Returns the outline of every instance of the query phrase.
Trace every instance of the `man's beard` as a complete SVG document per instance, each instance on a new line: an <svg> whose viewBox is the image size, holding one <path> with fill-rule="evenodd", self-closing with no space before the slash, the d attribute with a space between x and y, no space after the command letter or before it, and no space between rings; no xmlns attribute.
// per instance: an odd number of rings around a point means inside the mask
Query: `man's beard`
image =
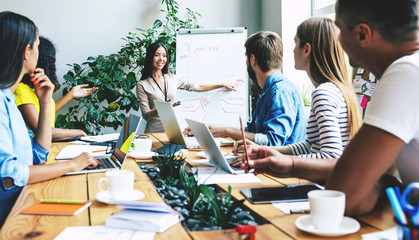
<svg viewBox="0 0 419 240"><path fill-rule="evenodd" d="M255 72L250 65L249 63L247 66L247 71L250 79L251 79L256 82L256 76Z"/></svg>

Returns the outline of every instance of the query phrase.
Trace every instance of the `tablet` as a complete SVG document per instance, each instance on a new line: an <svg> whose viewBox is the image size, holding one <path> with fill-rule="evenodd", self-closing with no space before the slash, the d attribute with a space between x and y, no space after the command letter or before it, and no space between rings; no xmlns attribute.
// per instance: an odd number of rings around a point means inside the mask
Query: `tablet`
<svg viewBox="0 0 419 240"><path fill-rule="evenodd" d="M323 190L323 187L316 184L308 184L306 185L298 185L277 187L265 188L261 188L241 189L240 192L251 202L255 204L263 203L282 202L293 202L304 201L308 200L307 193L312 190Z"/></svg>

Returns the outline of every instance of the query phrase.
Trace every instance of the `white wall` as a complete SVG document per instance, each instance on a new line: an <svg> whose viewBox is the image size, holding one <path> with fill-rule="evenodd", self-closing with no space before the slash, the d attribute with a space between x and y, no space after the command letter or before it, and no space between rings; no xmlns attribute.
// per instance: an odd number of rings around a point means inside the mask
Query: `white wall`
<svg viewBox="0 0 419 240"><path fill-rule="evenodd" d="M117 52L124 43L121 37L124 37L129 31L133 31L137 27L148 27L153 21L155 15L159 14L159 1L141 0L125 0L121 1L107 0L79 0L63 1L51 0L29 1L1 0L0 11L9 10L26 16L33 20L39 29L40 35L47 37L55 44L57 51L57 75L61 81L62 77L71 68L65 64L84 62L88 56L95 56L99 54L108 54ZM53 97L57 99L57 95L61 95L61 89Z"/></svg>
<svg viewBox="0 0 419 240"><path fill-rule="evenodd" d="M294 67L294 58L293 51L295 44L294 39L298 25L306 19L311 17L311 0L282 0L282 17L280 22L282 23L282 36L284 47L284 58L283 69L284 75L294 82L300 90L304 86L311 86L311 82L307 75L305 71L297 70Z"/></svg>

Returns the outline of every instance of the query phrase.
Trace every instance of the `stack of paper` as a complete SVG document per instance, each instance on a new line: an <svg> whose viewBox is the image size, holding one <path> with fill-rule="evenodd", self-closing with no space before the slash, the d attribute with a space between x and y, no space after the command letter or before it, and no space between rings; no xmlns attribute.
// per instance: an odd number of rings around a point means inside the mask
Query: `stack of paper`
<svg viewBox="0 0 419 240"><path fill-rule="evenodd" d="M169 206L163 203L151 202L141 202L121 201L117 201L118 207L122 207L126 209L120 211L108 218L105 225L108 227L120 228L137 230L157 232L163 232L180 221L180 215Z"/></svg>

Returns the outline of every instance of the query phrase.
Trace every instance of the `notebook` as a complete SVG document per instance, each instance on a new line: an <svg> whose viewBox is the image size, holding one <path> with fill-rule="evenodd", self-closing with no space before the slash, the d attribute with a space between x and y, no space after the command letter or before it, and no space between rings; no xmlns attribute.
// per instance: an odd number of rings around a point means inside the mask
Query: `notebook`
<svg viewBox="0 0 419 240"><path fill-rule="evenodd" d="M184 145L188 148L200 148L199 143L195 137L184 136L178 120L172 105L173 104L169 102L157 101L155 99L154 103L160 117L163 127L168 138L171 142L180 145ZM233 143L235 142L221 138L220 138L221 146L226 146L235 144Z"/></svg>
<svg viewBox="0 0 419 240"><path fill-rule="evenodd" d="M22 214L46 215L76 215L86 209L90 206L92 202L90 201L85 201L84 203L80 204L57 203L48 203L38 202L26 208L21 211Z"/></svg>
<svg viewBox="0 0 419 240"><path fill-rule="evenodd" d="M115 145L111 150L112 154L109 156L95 157L98 161L102 163L102 165L98 165L94 168L88 169L84 169L79 171L71 172L66 173L65 175L71 175L89 173L98 172L102 172L110 170L117 170L121 168L124 161L126 157L126 153L122 152L121 148L124 142L124 127L122 127L119 137ZM130 122L135 122L137 127L136 126L135 132L137 131L140 123L140 117L131 114ZM130 146L134 138L132 138L128 146ZM127 137L133 134L129 132ZM77 156L78 155L83 152L78 152ZM71 146L66 146L69 147ZM99 146L102 147L104 146Z"/></svg>
<svg viewBox="0 0 419 240"><path fill-rule="evenodd" d="M205 154L209 160L227 172L236 174L239 173L244 173L244 171L238 168L231 167L229 163L234 159L234 156L228 157L224 157L220 149L217 145L211 133L206 124L189 119L186 120L189 126L194 133L196 138Z"/></svg>

